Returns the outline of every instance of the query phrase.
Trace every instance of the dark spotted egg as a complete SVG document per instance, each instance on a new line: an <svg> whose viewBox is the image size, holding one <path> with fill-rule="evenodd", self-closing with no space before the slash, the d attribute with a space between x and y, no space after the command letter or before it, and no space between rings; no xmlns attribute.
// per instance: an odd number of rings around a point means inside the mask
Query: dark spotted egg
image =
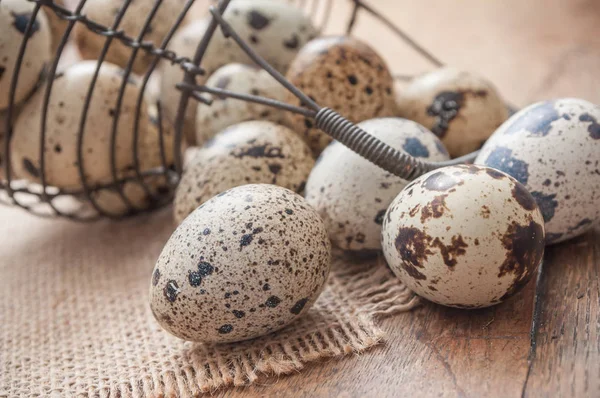
<svg viewBox="0 0 600 398"><path fill-rule="evenodd" d="M543 257L544 249L544 230L543 217L534 199L524 186L508 175L491 168L473 165L460 165L435 170L411 182L392 202L385 216L382 231L382 244L385 257L391 269L409 288L428 300L448 306L462 308L481 308L499 303L517 292L531 279Z"/></svg>
<svg viewBox="0 0 600 398"><path fill-rule="evenodd" d="M0 4L0 110L7 108L9 104L10 87L21 45L25 38L25 33L35 7L35 3L25 0L2 0ZM47 18L44 9L40 9L32 26L19 73L14 102L19 103L25 99L36 86L43 74L45 67L51 58L51 34Z"/></svg>
<svg viewBox="0 0 600 398"><path fill-rule="evenodd" d="M600 220L600 107L581 99L565 98L533 104L513 116L497 130L484 147L476 160L476 164L481 164L501 170L509 174L526 186L536 200L543 214L546 228L546 239L548 244L560 242L584 233Z"/></svg>
<svg viewBox="0 0 600 398"><path fill-rule="evenodd" d="M473 73L452 68L442 68L414 79L406 88L398 91L397 99L399 110L399 115L415 121L422 124L441 138L452 157L457 157L479 149L485 141L508 117L508 111L496 89L489 81Z"/></svg>
<svg viewBox="0 0 600 398"><path fill-rule="evenodd" d="M300 49L307 42L317 36L318 32L307 15L293 5L282 1L264 0L235 0L230 3L224 14L224 18L247 43L251 47L276 69L284 74ZM225 37L220 29L217 29L202 61L202 67L207 73L203 76L197 76L197 82L202 84L217 68L230 63L252 64L251 60L233 39ZM183 80L183 71L180 65L173 65L169 63L162 64L161 101L169 118L174 121L179 106L180 91L175 86ZM180 56L193 58L198 45L210 21L210 18L195 21L187 25L174 36L168 47ZM188 106L186 116L186 136L192 145L195 139L194 129L196 106Z"/></svg>
<svg viewBox="0 0 600 398"><path fill-rule="evenodd" d="M288 80L323 107L329 107L355 123L378 117L398 116L394 96L394 80L382 57L366 44L356 39L345 36L332 36L315 39L305 45L294 60L287 73ZM292 128L299 133L317 155L332 141L330 137L314 126L314 121L302 115L288 113ZM288 91L287 102L300 106L300 100Z"/></svg>
<svg viewBox="0 0 600 398"><path fill-rule="evenodd" d="M330 144L321 154L307 181L305 195L308 201L322 216L333 244L345 250L356 251L375 251L381 249L380 239L383 217L388 206L408 182L387 172L374 165L337 141ZM361 128L396 149L404 151L422 160L433 161L449 160L449 156L439 139L424 127L412 121L399 118L379 118L365 121L359 124Z"/></svg>
<svg viewBox="0 0 600 398"><path fill-rule="evenodd" d="M196 115L196 144L201 145L225 128L238 123L250 120L266 120L281 124L285 122L285 112L268 106L246 101L215 95L207 95L213 102L210 107L199 103ZM223 66L213 73L205 84L210 87L232 91L239 94L258 95L284 102L286 95L286 89L265 70L251 65L233 63Z"/></svg>
<svg viewBox="0 0 600 398"><path fill-rule="evenodd" d="M208 343L236 342L253 338L281 329L307 312L320 295L330 270L331 250L324 225L316 211L309 206L302 197L287 189L271 185L244 185L219 194L194 211L175 231L162 251L153 272L150 289L150 306L155 317L166 330L182 339Z"/></svg>
<svg viewBox="0 0 600 398"><path fill-rule="evenodd" d="M314 160L308 146L289 128L266 121L249 121L230 126L212 139L188 161L175 195L174 210L176 220L180 222L199 206L215 195L228 189L245 184L265 183L279 185L297 192L302 192L309 174L314 164Z"/></svg>

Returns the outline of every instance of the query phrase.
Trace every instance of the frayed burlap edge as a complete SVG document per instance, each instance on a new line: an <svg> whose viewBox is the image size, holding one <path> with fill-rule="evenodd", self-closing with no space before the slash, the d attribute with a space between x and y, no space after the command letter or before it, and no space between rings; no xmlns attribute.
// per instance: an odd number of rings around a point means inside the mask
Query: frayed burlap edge
<svg viewBox="0 0 600 398"><path fill-rule="evenodd" d="M85 397L193 397L231 386L245 386L253 383L262 375L284 375L300 371L308 363L329 358L362 352L382 342L385 334L377 325L376 320L413 309L421 302L409 289L392 275L381 258L372 261L356 263L338 255L325 291L318 303L318 311L341 309L338 302L326 303L328 295L347 302L342 307L356 308L353 314L334 314L335 321L302 334L292 332L288 337L286 332L275 333L267 340L263 338L244 343L242 348L230 344L213 346L193 345L187 364L182 362L180 369L153 372L137 380L124 381L118 384L90 386L87 391L80 391L76 396ZM288 328L299 329L306 321L302 319Z"/></svg>

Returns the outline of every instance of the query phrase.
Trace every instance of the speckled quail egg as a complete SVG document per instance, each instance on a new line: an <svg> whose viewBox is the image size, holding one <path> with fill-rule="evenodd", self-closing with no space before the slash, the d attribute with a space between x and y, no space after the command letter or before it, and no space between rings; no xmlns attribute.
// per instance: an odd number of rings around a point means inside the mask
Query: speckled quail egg
<svg viewBox="0 0 600 398"><path fill-rule="evenodd" d="M183 8L183 0L163 0L143 38L143 41L148 41L159 47L176 20ZM156 0L135 0L130 3L117 29L122 31L131 38L137 39L146 22L146 18L155 5ZM113 26L115 20L121 11L125 2L121 0L95 0L86 2L82 11L87 17L95 22L108 27ZM84 24L76 24L74 31L74 39L83 59L97 59L106 43L106 37L91 31ZM132 54L132 49L119 41L113 40L104 60L125 68L128 64ZM141 74L145 71L154 58L154 56L144 51L138 51L133 67L134 72Z"/></svg>
<svg viewBox="0 0 600 398"><path fill-rule="evenodd" d="M150 289L150 304L154 316L167 331L183 339L208 343L234 342L254 338L283 328L308 310L316 300L323 288L330 270L331 248L323 222L314 209L309 206L302 197L282 187L258 184L236 187L213 198L193 212L177 229L168 241L155 266Z"/></svg>
<svg viewBox="0 0 600 398"><path fill-rule="evenodd" d="M159 131L158 107L154 104L149 104L148 115L151 124L146 127L148 132L138 146L138 153L140 177L135 173L134 166L128 168L124 171L120 172L117 178L124 181L120 184L121 193L117 186L108 187L95 190L91 195L95 203L104 212L114 216L123 216L138 211L155 207L166 202L172 196L174 183L168 173L174 169L174 132L171 125L162 120L163 129ZM184 144L180 151L186 150ZM155 175L148 175L153 171Z"/></svg>
<svg viewBox="0 0 600 398"><path fill-rule="evenodd" d="M220 131L231 125L250 120L266 120L281 124L286 121L285 112L265 105L214 95L206 95L214 102L209 106L199 103L196 115L196 144L201 145ZM285 102L286 89L264 70L251 65L239 64L229 64L220 68L207 80L206 85L210 87L224 89L241 94L258 95Z"/></svg>
<svg viewBox="0 0 600 398"><path fill-rule="evenodd" d="M80 122L86 97L96 68L96 62L86 61L72 66L54 77L52 93L48 106L44 147L44 172L47 184L62 188L81 188L82 182L79 173L78 155ZM112 181L111 154L111 139L114 119L117 115L116 108L117 100L123 77L123 70L116 66L105 63L101 68L92 94L83 132L81 153L87 183L91 185L100 184ZM44 92L40 91L26 104L16 121L14 128L14 136L11 143L14 172L20 177L36 182L40 181L41 171L40 149L42 136L40 130ZM139 85L134 75L130 75L126 83L118 120L115 156L117 171L126 171L133 166L133 141L134 121L136 117L136 103L140 94ZM156 129L151 129L146 105L143 100L140 115L138 144L144 143L151 139L147 135L155 133Z"/></svg>
<svg viewBox="0 0 600 398"><path fill-rule="evenodd" d="M299 193L303 191L306 180L314 164L310 150L302 140L292 131L286 127L266 121L249 121L231 126L216 136L188 162L175 195L174 211L176 220L180 222L196 208L215 195L226 190L240 185L256 183L266 183L279 185Z"/></svg>
<svg viewBox="0 0 600 398"><path fill-rule="evenodd" d="M371 48L356 39L344 36L316 38L304 46L289 68L287 75L288 80L323 107L329 107L355 123L376 117L397 116L397 112L394 97L394 82L391 74L382 58ZM289 113L290 126L302 136L316 154L320 153L331 140L329 136L315 127L312 120L301 115ZM288 92L286 102L300 106L300 100Z"/></svg>
<svg viewBox="0 0 600 398"><path fill-rule="evenodd" d="M381 169L338 142L332 142L321 154L307 181L305 195L307 200L319 213L324 221L333 244L345 250L360 251L373 251L381 249L380 237L383 217L390 203L408 182ZM427 161L444 161L449 159L448 153L435 135L417 123L402 118L379 118L361 122L359 127L396 149L404 151L420 159Z"/></svg>
<svg viewBox="0 0 600 398"><path fill-rule="evenodd" d="M21 45L25 39L25 33L36 4L25 0L3 0L0 4L0 109L5 109L9 106L10 87ZM51 36L47 18L43 9L40 9L34 22L21 65L15 95L14 102L18 103L22 101L29 95L39 82L47 64L51 58Z"/></svg>
<svg viewBox="0 0 600 398"><path fill-rule="evenodd" d="M452 157L457 157L477 150L494 131L500 125L508 118L508 109L494 86L487 80L473 73L446 67L426 74L417 78L402 90L398 90L397 100L399 109L399 115L415 121L425 126L441 138Z"/></svg>
<svg viewBox="0 0 600 398"><path fill-rule="evenodd" d="M243 39L268 62L281 73L285 73L289 65L302 46L318 34L309 17L293 5L271 0L233 0L227 8L223 17ZM223 36L222 32L219 28L213 37L202 62L202 67L208 76L221 66L235 62L247 64L253 62L234 41ZM165 106L167 116L174 122L177 112L181 93L175 85L182 82L184 74L180 66L163 63L161 101ZM192 58L210 20L206 19L191 23L174 36L169 48L180 56ZM194 123L197 104L190 104L186 110L185 121L185 132L190 144L194 144L195 136ZM197 83L201 84L207 78L197 75Z"/></svg>
<svg viewBox="0 0 600 398"><path fill-rule="evenodd" d="M513 116L497 130L486 144L477 158L476 163L496 168L509 174L526 186L536 200L544 217L547 243L551 244L563 241L584 233L600 220L600 108L592 103L580 99L567 98L536 103L522 110Z"/></svg>
<svg viewBox="0 0 600 398"><path fill-rule="evenodd" d="M524 186L511 177L494 169L472 165L460 165L435 170L413 181L395 198L384 217L382 232L382 244L385 257L391 269L409 288L428 300L448 306L462 308L481 308L499 303L517 292L531 279L543 257L544 247L544 233L543 218L535 201Z"/></svg>

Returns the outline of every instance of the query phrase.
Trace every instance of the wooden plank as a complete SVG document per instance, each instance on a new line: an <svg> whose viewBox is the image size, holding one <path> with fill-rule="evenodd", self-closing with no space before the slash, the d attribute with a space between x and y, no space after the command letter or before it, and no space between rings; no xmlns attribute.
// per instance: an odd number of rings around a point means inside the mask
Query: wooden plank
<svg viewBox="0 0 600 398"><path fill-rule="evenodd" d="M234 397L272 396L285 397L352 397L375 396L380 397L417 396L491 396L500 394L505 397L520 397L527 374L530 339L530 328L533 310L534 283L530 283L524 291L505 303L491 309L472 311L455 310L427 303L414 312L399 315L385 321L383 327L389 337L385 345L362 354L322 363L310 365L300 373L280 379L276 382L270 379L249 387L223 392L223 396Z"/></svg>
<svg viewBox="0 0 600 398"><path fill-rule="evenodd" d="M546 261L538 289L538 302L534 335L531 367L523 396L600 397L600 229L571 243L549 248Z"/></svg>

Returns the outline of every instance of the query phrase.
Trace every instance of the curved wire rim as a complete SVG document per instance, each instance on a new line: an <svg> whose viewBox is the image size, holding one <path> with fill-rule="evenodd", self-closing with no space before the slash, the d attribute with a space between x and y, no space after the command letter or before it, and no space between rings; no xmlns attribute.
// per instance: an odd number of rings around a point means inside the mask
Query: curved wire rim
<svg viewBox="0 0 600 398"><path fill-rule="evenodd" d="M93 194L102 189L111 189L117 192L129 211L124 215L149 212L170 202L173 193L152 208L140 209L132 205L124 193L122 183L134 181L141 186L149 196L156 198L144 181L147 176L157 176L158 171L140 172L138 152L139 127L144 94L151 75L161 59L180 66L184 72L184 81L176 86L182 91L175 124L173 152L175 173L169 171L164 150L164 135L160 102L157 106L157 112L162 168L161 172L166 182L178 177L182 171L181 144L184 111L190 97L200 102L210 102L198 93L217 94L236 99L254 102L315 118L322 108L290 83L249 47L221 17L230 2L229 0L221 0L216 7L211 7L212 17L207 32L200 42L193 58L182 57L166 49L175 32L183 21L195 0L187 0L178 18L158 48L152 42L142 41L163 0L156 0L151 13L147 15L142 29L134 39L118 29L121 19L132 0L125 0L111 27L106 27L88 19L81 11L87 0L80 0L76 9L72 12L50 0L27 0L36 4L24 35L11 84L6 124L6 139L4 145L6 182L0 182L0 188L7 192L9 200L0 199L0 203L16 205L33 212L32 206L20 202L14 194L25 193L39 197L41 203L47 203L54 214L79 221L89 221L104 217L119 219L124 217L104 211L94 200ZM45 139L45 126L52 83L56 74L57 65L75 23L81 23L89 30L106 38L82 114L78 137L78 160L83 189L78 191L57 190L49 186L45 182L43 144L40 151L42 193L27 189L13 189L11 184L10 139L12 135L12 117L16 87L25 50L36 15L42 6L50 10L68 23L51 66L44 101L41 135L42 143ZM114 39L133 49L123 76L118 100L121 104L126 79L130 74L139 49L153 57L149 67L143 77L136 105L133 145L134 149L134 177L117 179L114 151L116 144L117 124L120 110L116 110L116 115L112 123L111 142L111 172L113 179L111 184L90 186L87 182L83 166L82 144L87 112L95 80L110 44ZM246 95L195 84L195 76L205 74L200 63L217 28L233 38L250 57L302 101L305 107L297 107L265 97ZM363 0L351 0L354 4L346 33L351 34L361 8L380 20L419 54L438 67L444 64L422 47L408 35ZM61 195L84 196L96 211L96 216L82 218L76 213L64 212L55 207L51 201ZM310 16L314 19L321 8L323 19L318 25L322 28L327 22L331 13L333 0L314 0L310 8ZM413 158L422 171L471 161L477 156L475 152L447 162L426 163ZM381 143L386 151L406 154ZM411 76L396 75L396 78L410 80ZM305 5L306 0L299 0L301 7Z"/></svg>

